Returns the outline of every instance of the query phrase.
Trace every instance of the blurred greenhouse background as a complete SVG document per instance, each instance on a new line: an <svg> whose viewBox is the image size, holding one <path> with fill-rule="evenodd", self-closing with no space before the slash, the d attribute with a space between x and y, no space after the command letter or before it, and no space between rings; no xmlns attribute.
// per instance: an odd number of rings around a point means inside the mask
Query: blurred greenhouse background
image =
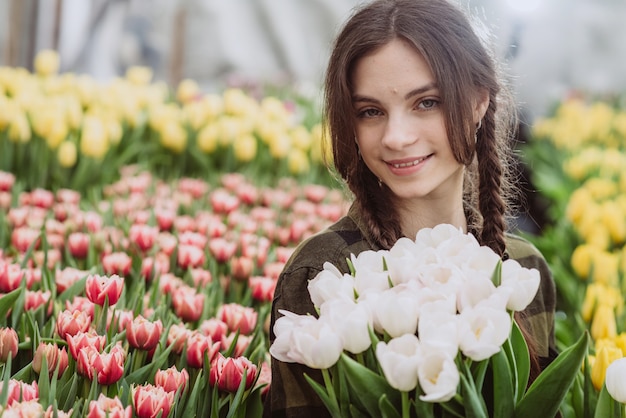
<svg viewBox="0 0 626 418"><path fill-rule="evenodd" d="M186 77L197 80L206 91L217 91L227 83L296 83L316 95L331 40L338 26L360 0L3 0L0 5L0 65L31 67L36 51L47 48L58 50L61 56L61 72L87 73L103 81L123 74L129 66L146 65L153 68L156 79L175 85ZM493 34L493 43L498 54L506 59L521 105L530 116L544 114L552 105L575 90L596 95L612 95L626 89L626 24L626 2L618 0L458 0L479 18Z"/></svg>

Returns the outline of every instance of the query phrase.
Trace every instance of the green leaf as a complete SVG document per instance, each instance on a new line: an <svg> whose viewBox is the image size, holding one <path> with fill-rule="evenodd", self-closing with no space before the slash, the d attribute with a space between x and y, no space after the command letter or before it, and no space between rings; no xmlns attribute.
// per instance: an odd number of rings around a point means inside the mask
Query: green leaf
<svg viewBox="0 0 626 418"><path fill-rule="evenodd" d="M495 417L512 417L516 401L514 391L514 386L511 366L515 365L510 365L506 354L503 349L490 358L493 371L493 398L494 406L493 413Z"/></svg>
<svg viewBox="0 0 626 418"><path fill-rule="evenodd" d="M581 365L586 353L589 339L588 332L584 332L576 343L565 350L543 371L533 383L516 407L515 418L535 418L538 416L554 416L557 412L561 403L569 389L581 367Z"/></svg>
<svg viewBox="0 0 626 418"><path fill-rule="evenodd" d="M492 275L491 280L494 284L497 287L501 285L502 267L502 260L498 260L497 264Z"/></svg>
<svg viewBox="0 0 626 418"><path fill-rule="evenodd" d="M354 401L358 401L365 411L374 411L378 410L378 400L382 395L386 395L389 401L395 405L399 405L401 401L400 392L392 388L388 383L384 377L376 373L354 360L344 353L343 353L338 361L342 362L342 366L346 372L348 382L356 395Z"/></svg>
<svg viewBox="0 0 626 418"><path fill-rule="evenodd" d="M621 418L620 409L623 408L623 405L611 397L606 388L606 385L604 385L600 392L595 412L594 418Z"/></svg>
<svg viewBox="0 0 626 418"><path fill-rule="evenodd" d="M382 418L401 418L401 416L397 409L393 405L384 393L380 398L378 402L379 407L381 414Z"/></svg>
<svg viewBox="0 0 626 418"><path fill-rule="evenodd" d="M318 395L332 416L340 416L340 412L335 402L331 399L326 390L322 385L317 382L305 373L304 376L309 383L313 389Z"/></svg>
<svg viewBox="0 0 626 418"><path fill-rule="evenodd" d="M237 391L232 401L229 406L229 411L226 418L234 418L238 413L237 417L242 414L238 414L240 406L245 409L245 403L243 406L241 405L246 386L247 375L248 369L244 369L241 381Z"/></svg>
<svg viewBox="0 0 626 418"><path fill-rule="evenodd" d="M476 391L473 382L469 382L467 375L464 373L460 373L461 383L461 393L464 401L463 403L465 410L465 416L468 418L488 418L488 416L484 402L481 395Z"/></svg>
<svg viewBox="0 0 626 418"><path fill-rule="evenodd" d="M528 347L525 339L516 321L513 320L511 335L504 347L511 366L511 370L516 378L514 389L516 394L516 403L520 401L526 390L530 373L530 357Z"/></svg>
<svg viewBox="0 0 626 418"><path fill-rule="evenodd" d="M0 318L2 318L4 323L6 323L6 318L8 313L14 306L15 301L24 290L24 289L20 287L8 293L3 295L0 299Z"/></svg>

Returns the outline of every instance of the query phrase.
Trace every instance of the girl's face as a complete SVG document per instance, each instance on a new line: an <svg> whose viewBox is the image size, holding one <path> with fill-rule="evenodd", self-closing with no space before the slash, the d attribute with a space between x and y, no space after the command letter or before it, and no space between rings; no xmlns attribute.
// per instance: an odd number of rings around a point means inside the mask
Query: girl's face
<svg viewBox="0 0 626 418"><path fill-rule="evenodd" d="M453 156L447 136L439 90L433 75L422 55L404 40L397 38L357 61L352 75L353 91L352 101L356 124L356 139L364 162L375 175L392 190L399 200L405 203L415 200L438 199L462 199L463 174L464 168Z"/></svg>

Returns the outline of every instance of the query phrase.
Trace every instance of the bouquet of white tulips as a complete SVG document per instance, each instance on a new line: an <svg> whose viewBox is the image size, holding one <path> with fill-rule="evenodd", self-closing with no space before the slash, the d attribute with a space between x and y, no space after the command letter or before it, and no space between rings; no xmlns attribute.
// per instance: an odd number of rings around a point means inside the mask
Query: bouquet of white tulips
<svg viewBox="0 0 626 418"><path fill-rule="evenodd" d="M474 236L449 225L441 225L434 228L421 230L414 240L402 238L389 250L365 251L347 261L351 271L345 274L328 262L307 288L320 317L283 311L274 328L276 338L269 351L279 361L300 363L322 371L324 385L306 377L333 416L429 417L434 416L465 417L519 417L554 416L570 385L579 371L587 348L587 336L583 335L576 344L566 350L528 387L530 368L528 348L512 312L523 310L535 297L541 280L537 270L524 268L512 258L504 261L488 247L480 245Z"/></svg>

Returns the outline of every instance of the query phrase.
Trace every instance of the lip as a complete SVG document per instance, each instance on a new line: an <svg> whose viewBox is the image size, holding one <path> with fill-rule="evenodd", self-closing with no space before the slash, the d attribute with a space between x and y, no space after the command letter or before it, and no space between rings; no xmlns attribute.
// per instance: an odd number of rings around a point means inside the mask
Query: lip
<svg viewBox="0 0 626 418"><path fill-rule="evenodd" d="M423 156L406 158L402 159L389 160L385 160L385 162L393 174L403 176L412 174L420 170L434 154L429 154Z"/></svg>

